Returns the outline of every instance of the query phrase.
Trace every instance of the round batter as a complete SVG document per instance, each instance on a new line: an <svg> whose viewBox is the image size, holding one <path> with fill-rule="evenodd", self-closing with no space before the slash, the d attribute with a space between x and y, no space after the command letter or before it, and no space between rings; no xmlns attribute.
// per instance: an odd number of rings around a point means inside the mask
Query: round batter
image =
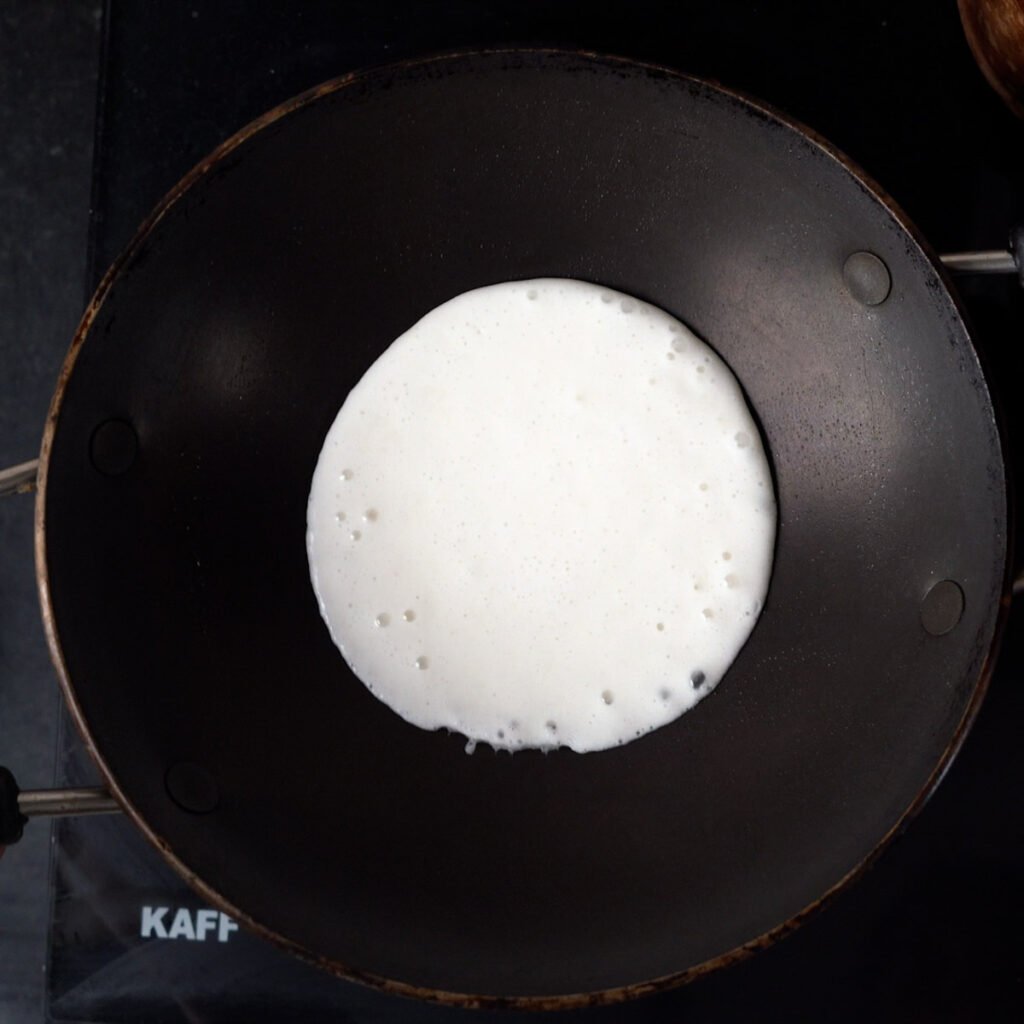
<svg viewBox="0 0 1024 1024"><path fill-rule="evenodd" d="M768 460L739 384L715 353L669 314L632 297L578 280L545 279L497 284L459 295L428 313L381 355L347 397L323 444L309 499L307 544L312 582L330 634L354 672L374 694L414 726L449 729L502 749L568 747L584 753L622 744L676 719L713 690L750 634L768 589L777 514Z"/></svg>

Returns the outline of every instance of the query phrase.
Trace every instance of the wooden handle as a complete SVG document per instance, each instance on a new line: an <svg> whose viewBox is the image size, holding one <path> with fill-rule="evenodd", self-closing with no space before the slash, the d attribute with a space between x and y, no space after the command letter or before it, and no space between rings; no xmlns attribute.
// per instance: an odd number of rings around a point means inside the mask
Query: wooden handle
<svg viewBox="0 0 1024 1024"><path fill-rule="evenodd" d="M966 38L977 63L993 88L1018 117L1024 118L1024 0L958 0L959 11Z"/></svg>

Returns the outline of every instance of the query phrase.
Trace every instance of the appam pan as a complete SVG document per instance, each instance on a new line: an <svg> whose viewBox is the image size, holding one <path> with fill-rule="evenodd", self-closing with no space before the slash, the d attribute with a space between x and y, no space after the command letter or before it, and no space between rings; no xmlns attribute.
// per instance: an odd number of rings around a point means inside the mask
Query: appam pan
<svg viewBox="0 0 1024 1024"><path fill-rule="evenodd" d="M923 803L953 758L983 697L1008 599L1008 494L1001 438L980 361L936 257L891 200L824 140L756 101L674 71L598 55L550 51L500 51L437 57L346 76L283 104L225 143L172 190L104 280L87 310L59 379L41 450L36 540L44 620L67 703L106 784L136 825L205 898L266 937L335 973L411 996L470 1005L553 1007L615 1001L674 984L749 954L784 934L856 876ZM512 278L576 277L636 295L678 317L720 353L745 388L772 462L780 508L775 563L766 606L749 641L714 693L678 721L625 746L597 754L465 752L463 737L412 728L365 691L330 641L309 582L304 540L307 493L321 442L346 394L385 347L431 308L465 290ZM481 467L501 487L502 467Z"/></svg>

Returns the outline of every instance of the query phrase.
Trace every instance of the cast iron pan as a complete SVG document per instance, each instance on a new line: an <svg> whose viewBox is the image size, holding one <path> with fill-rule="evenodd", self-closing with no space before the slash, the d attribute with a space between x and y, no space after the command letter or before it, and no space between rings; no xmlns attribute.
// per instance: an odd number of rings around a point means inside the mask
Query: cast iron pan
<svg viewBox="0 0 1024 1024"><path fill-rule="evenodd" d="M898 210L831 148L770 110L703 81L615 59L550 52L496 52L426 60L336 80L272 112L224 145L169 195L101 286L74 342L56 393L43 447L37 541L44 616L68 701L106 781L139 827L205 896L262 933L338 973L427 999L550 1006L623 998L688 978L770 942L852 876L927 797L956 750L983 694L1006 595L1007 500L1000 440L979 360L935 261ZM781 523L769 600L751 639L713 696L677 722L627 746L598 754L465 752L462 737L414 729L376 701L348 671L320 619L308 578L304 541L306 497L321 440L347 393L386 345L432 307L469 288L534 275L579 277L634 294L675 314L717 349L739 377L760 420L776 474Z"/></svg>

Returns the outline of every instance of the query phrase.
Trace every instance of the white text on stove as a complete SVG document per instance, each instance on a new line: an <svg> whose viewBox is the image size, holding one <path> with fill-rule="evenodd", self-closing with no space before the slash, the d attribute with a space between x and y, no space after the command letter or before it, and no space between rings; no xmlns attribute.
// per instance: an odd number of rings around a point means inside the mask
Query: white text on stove
<svg viewBox="0 0 1024 1024"><path fill-rule="evenodd" d="M238 930L238 925L227 915L211 909L198 909L193 912L186 908L180 908L172 914L172 908L164 906L142 906L140 932L141 938L174 939L185 939L189 941L206 941L209 934L216 933L218 942L227 942L231 933Z"/></svg>

